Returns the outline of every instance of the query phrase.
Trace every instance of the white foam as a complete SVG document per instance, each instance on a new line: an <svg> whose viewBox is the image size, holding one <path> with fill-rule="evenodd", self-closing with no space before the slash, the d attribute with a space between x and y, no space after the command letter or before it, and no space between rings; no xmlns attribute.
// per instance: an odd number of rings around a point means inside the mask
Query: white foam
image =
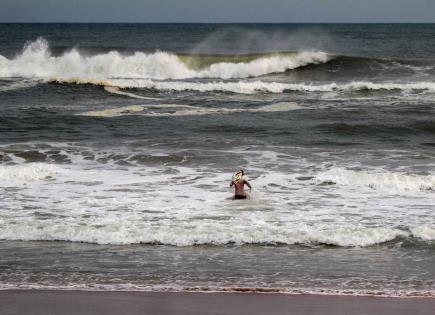
<svg viewBox="0 0 435 315"><path fill-rule="evenodd" d="M257 109L256 111L261 112L278 112L295 110L303 108L301 106L294 102L277 102L279 103L274 103L269 105L265 105Z"/></svg>
<svg viewBox="0 0 435 315"><path fill-rule="evenodd" d="M282 112L300 109L300 106L293 102L280 102L256 108L208 108L196 106L177 104L132 105L93 111L89 111L81 113L78 115L96 117L115 117L129 115L138 115L150 117L190 116L220 114L227 114L245 112ZM171 112L154 112L157 110L167 110L168 108ZM149 112L144 113L145 109Z"/></svg>
<svg viewBox="0 0 435 315"><path fill-rule="evenodd" d="M260 92L267 93L302 92L323 92L346 91L375 90L373 91L388 90L400 90L404 91L417 90L423 90L431 92L435 92L435 83L431 82L406 83L377 83L361 81L340 84L336 83L323 84L287 83L278 82L254 81L234 81L228 82L224 81L202 82L178 81L157 81L149 79L110 79L82 78L73 78L61 79L59 78L54 81L61 83L91 84L98 85L116 87L123 89L130 88L140 88L160 90L179 91L187 91L189 90L201 92L227 92L243 94L252 94Z"/></svg>
<svg viewBox="0 0 435 315"><path fill-rule="evenodd" d="M58 57L51 55L48 44L44 39L40 38L26 46L22 53L13 59L8 59L0 56L0 77L52 78L59 79L70 79L74 78L78 81L87 79L128 78L173 79L202 78L242 78L259 76L271 73L281 72L314 63L323 63L329 61L329 56L323 52L301 52L294 55L262 57L246 63L215 63L202 70L191 70L175 54L164 52L157 52L149 54L137 52L132 55L126 56L114 51L93 56L85 56L75 49L69 51Z"/></svg>
<svg viewBox="0 0 435 315"><path fill-rule="evenodd" d="M434 225L426 224L424 225L418 226L411 229L411 233L416 237L423 239L421 240L430 241L434 241L435 239L435 227Z"/></svg>
<svg viewBox="0 0 435 315"><path fill-rule="evenodd" d="M422 90L435 91L435 82L425 82L405 83L387 82L379 83L360 81L362 82L352 82L347 84L339 85L335 85L331 90Z"/></svg>
<svg viewBox="0 0 435 315"><path fill-rule="evenodd" d="M371 228L357 228L351 225L347 227L343 226L339 227L335 230L331 229L323 230L317 232L311 242L341 246L359 246L363 247L382 243L393 240L400 236L408 236L408 233L397 229L383 227Z"/></svg>
<svg viewBox="0 0 435 315"><path fill-rule="evenodd" d="M70 165L57 172L54 181L44 183L43 190L41 185L28 186L26 194L28 201L34 208L52 215L40 221L37 215L32 215L32 210L16 224L15 216L4 216L0 223L0 239L15 240L59 240L105 244L159 243L180 246L199 244L247 244L256 243L309 244L318 243L342 246L368 246L392 240L399 236L407 236L407 233L392 226L366 226L333 213L325 222L319 212L312 213L293 211L289 217L286 211L281 211L283 204L263 188L266 178L252 181L257 191L267 194L267 199L255 193L252 200L240 203L225 199L232 193L227 187L231 174L214 172L212 176L207 175L204 170L178 166L175 172L167 173L164 169L148 167L139 171L134 170L94 167L79 167ZM40 180L55 173L49 163L28 166L37 173L24 171L23 165L14 166L13 176L23 174L21 180ZM3 205L3 211L20 206L20 199L12 199ZM278 181L271 173L273 184ZM264 211L270 206L274 211ZM212 185L215 189L203 189ZM286 181L283 176L279 181Z"/></svg>
<svg viewBox="0 0 435 315"><path fill-rule="evenodd" d="M30 164L8 165L0 165L0 181L3 181L5 185L8 182L16 182L18 181L23 182L43 180L53 176L59 172L59 168L53 165L42 163L28 163Z"/></svg>
<svg viewBox="0 0 435 315"><path fill-rule="evenodd" d="M344 83L313 84L305 83L291 83L256 81L249 81L227 82L223 81L207 82L166 81L159 80L173 80L213 78L220 79L232 79L256 77L273 73L278 73L312 64L324 63L330 61L330 56L323 52L305 51L287 55L272 55L258 58L248 62L231 63L227 62L215 63L201 70L191 70L174 54L166 52L145 53L137 52L132 55L123 55L116 51L90 56L81 53L77 50L73 49L59 56L53 56L50 52L48 44L44 39L40 38L25 47L22 53L12 59L8 59L0 55L0 77L6 78L15 77L20 77L81 84L94 84L106 86L111 92L144 99L151 99L144 96L131 95L127 92L114 89L115 87L124 88L148 88L160 90L167 90L180 91L190 90L203 92L216 91L250 94L259 92L280 93L287 91L314 92L353 91L366 90L400 90L405 91L414 90L435 91L435 82L379 82L359 81ZM20 84L3 88L23 88L30 84Z"/></svg>
<svg viewBox="0 0 435 315"><path fill-rule="evenodd" d="M138 105L128 105L130 106L125 106L121 107L106 109L98 111L88 111L81 114L81 115L85 116L96 117L113 117L122 115L135 113L139 112L143 110L143 107Z"/></svg>
<svg viewBox="0 0 435 315"><path fill-rule="evenodd" d="M261 219L254 221L250 215L240 215L251 224L243 224L241 220L235 220L231 222L207 220L186 220L180 221L176 224L170 220L164 220L160 223L147 221L136 222L137 216L124 215L121 221L117 215L106 213L104 217L97 218L85 225L77 217L66 221L24 221L21 225L5 224L0 232L0 239L17 240L58 240L104 244L117 244L158 243L179 246L187 246L203 244L219 245L232 243L239 244L325 244L350 247L355 246L363 247L383 243L408 234L400 230L382 227L376 228L359 227L351 224L339 227L333 224L329 225L323 223L312 226L301 224L293 224L287 225L268 223ZM170 228L164 224L170 224Z"/></svg>
<svg viewBox="0 0 435 315"><path fill-rule="evenodd" d="M292 56L280 56L264 57L245 63L221 63L213 64L207 69L199 72L197 77L216 77L224 79L254 77L274 73L278 73L304 66L311 64L315 64L324 63L330 60L330 58L325 52L302 52Z"/></svg>
<svg viewBox="0 0 435 315"><path fill-rule="evenodd" d="M252 287L244 285L240 286L235 285L231 286L227 286L219 284L201 283L191 286L181 283L161 284L139 283L92 283L72 282L60 284L56 283L50 284L38 282L29 282L27 279L26 283L6 282L0 283L0 290L20 290L24 289L31 290L47 290L78 291L103 292L107 291L128 292L183 292L222 293L240 293L273 294L301 295L332 296L360 296L382 298L389 298L393 297L398 298L431 298L435 297L435 290L421 290L410 288L387 288L377 289L373 288L367 289L352 289L348 288L342 289L337 289L326 287L285 287L256 286Z"/></svg>
<svg viewBox="0 0 435 315"><path fill-rule="evenodd" d="M361 171L350 170L343 168L334 168L316 175L316 180L320 182L333 182L339 185L356 186L363 186L375 189L386 189L400 191L409 190L413 191L430 190L435 190L435 175L425 175L407 174L399 172L381 171L373 171L359 170Z"/></svg>
<svg viewBox="0 0 435 315"><path fill-rule="evenodd" d="M158 98L147 97L128 92L122 91L117 87L111 86L105 86L104 89L108 92L115 94L127 96L132 98L150 100L155 100Z"/></svg>
<svg viewBox="0 0 435 315"><path fill-rule="evenodd" d="M0 189L3 197L0 201L0 239L13 240L59 240L108 244L157 243L185 246L196 244L260 243L277 244L329 244L339 246L370 246L413 235L425 241L433 239L433 228L427 220L433 216L433 191L420 188L420 183L426 183L430 176L376 169L353 170L337 167L325 172L319 162L325 160L325 155L306 154L303 148L239 147L224 151L217 148L212 151L139 147L113 147L101 149L58 145L42 150L65 151L72 164L26 163L15 160L20 165L0 165ZM253 199L242 202L229 200L233 193L228 184L236 166L246 168L254 189ZM204 154L228 161L223 168L204 163ZM325 181L336 181L336 185L317 185ZM401 156L390 155L390 159L401 161ZM184 109L175 106L175 111Z"/></svg>
<svg viewBox="0 0 435 315"><path fill-rule="evenodd" d="M334 89L335 84L330 84L323 86L317 86L302 84L290 84L275 82L253 81L248 81L226 82L222 81L204 82L170 81L156 81L148 79L116 79L104 80L92 78L79 78L59 79L59 78L54 81L61 83L93 84L96 85L109 86L123 88L141 88L161 90L180 91L185 91L189 90L201 92L211 92L215 91L226 92L230 92L244 94L251 94L259 92L281 93L285 91L329 91Z"/></svg>

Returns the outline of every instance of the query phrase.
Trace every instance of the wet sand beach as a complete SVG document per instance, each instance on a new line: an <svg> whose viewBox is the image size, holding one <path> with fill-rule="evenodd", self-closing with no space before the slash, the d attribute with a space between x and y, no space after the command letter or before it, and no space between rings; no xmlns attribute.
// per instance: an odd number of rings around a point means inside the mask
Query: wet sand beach
<svg viewBox="0 0 435 315"><path fill-rule="evenodd" d="M205 315L248 314L252 315L267 314L312 314L333 315L350 314L354 315L363 314L381 314L386 315L415 314L432 314L435 307L435 298L396 298L349 296L329 296L243 293L181 293L159 292L123 292L67 291L16 290L6 290L0 292L1 315L24 314L44 315L55 314L155 314L164 315L169 314L188 315L201 314Z"/></svg>

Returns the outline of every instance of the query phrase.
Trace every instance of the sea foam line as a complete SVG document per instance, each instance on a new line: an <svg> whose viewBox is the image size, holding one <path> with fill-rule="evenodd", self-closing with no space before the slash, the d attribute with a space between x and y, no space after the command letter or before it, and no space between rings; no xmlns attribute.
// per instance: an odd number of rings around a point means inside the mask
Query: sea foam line
<svg viewBox="0 0 435 315"><path fill-rule="evenodd" d="M180 284L167 285L161 284L150 285L133 283L116 283L114 284L100 283L90 283L50 284L43 284L35 282L17 283L4 283L0 284L0 290L50 290L73 291L104 292L116 291L119 292L186 292L209 293L245 293L268 294L305 295L338 296L360 296L365 297L388 298L394 297L399 298L431 298L435 297L435 290L377 289L354 289L350 288L344 289L338 289L323 287L304 288L302 287L285 287L231 286L204 285L192 286L184 286Z"/></svg>
<svg viewBox="0 0 435 315"><path fill-rule="evenodd" d="M256 113L261 112L281 112L295 110L302 108L297 103L291 102L279 102L255 108L209 108L178 104L166 104L144 105L132 105L93 111L89 111L78 114L82 116L99 117L115 117L129 115L139 115L149 117L160 117L183 116L192 116L218 114L228 114L244 112ZM170 109L169 113L164 111Z"/></svg>
<svg viewBox="0 0 435 315"><path fill-rule="evenodd" d="M86 84L98 85L111 88L110 92L115 93L114 88L123 89L153 89L159 91L175 91L179 92L186 91L209 92L225 92L243 94L252 94L261 92L266 93L305 92L323 92L346 91L360 91L369 90L371 91L394 90L408 91L413 90L423 90L435 92L435 83L431 82L401 83L385 82L387 83L377 83L362 81L358 81L340 84L336 83L322 84L290 83L257 81L234 81L228 82L224 81L202 82L170 81L158 81L146 79L104 79L106 80L83 78L76 78L66 79L56 78L49 81L59 83Z"/></svg>

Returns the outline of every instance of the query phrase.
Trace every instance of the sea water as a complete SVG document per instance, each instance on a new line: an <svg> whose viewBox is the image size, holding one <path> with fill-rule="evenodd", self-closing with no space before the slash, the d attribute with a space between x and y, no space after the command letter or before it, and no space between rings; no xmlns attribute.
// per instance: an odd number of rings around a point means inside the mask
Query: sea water
<svg viewBox="0 0 435 315"><path fill-rule="evenodd" d="M433 25L285 24L0 24L0 288L45 288L102 290L256 290L296 293L361 294L404 296L432 296L435 292L435 29ZM242 167L253 187L251 200L233 201L229 184L233 173Z"/></svg>

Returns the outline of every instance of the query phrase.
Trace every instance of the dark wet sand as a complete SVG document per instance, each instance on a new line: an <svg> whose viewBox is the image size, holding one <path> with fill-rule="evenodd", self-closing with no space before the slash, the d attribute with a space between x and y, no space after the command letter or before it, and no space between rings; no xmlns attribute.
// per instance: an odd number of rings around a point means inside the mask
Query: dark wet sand
<svg viewBox="0 0 435 315"><path fill-rule="evenodd" d="M206 315L229 314L269 315L280 314L309 314L336 315L347 314L352 315L365 314L400 315L435 314L435 298L391 298L369 297L339 296L296 295L274 294L232 293L171 293L149 292L97 292L75 291L6 290L0 292L0 311L1 315L12 314L106 314L175 314L179 315L190 314Z"/></svg>

